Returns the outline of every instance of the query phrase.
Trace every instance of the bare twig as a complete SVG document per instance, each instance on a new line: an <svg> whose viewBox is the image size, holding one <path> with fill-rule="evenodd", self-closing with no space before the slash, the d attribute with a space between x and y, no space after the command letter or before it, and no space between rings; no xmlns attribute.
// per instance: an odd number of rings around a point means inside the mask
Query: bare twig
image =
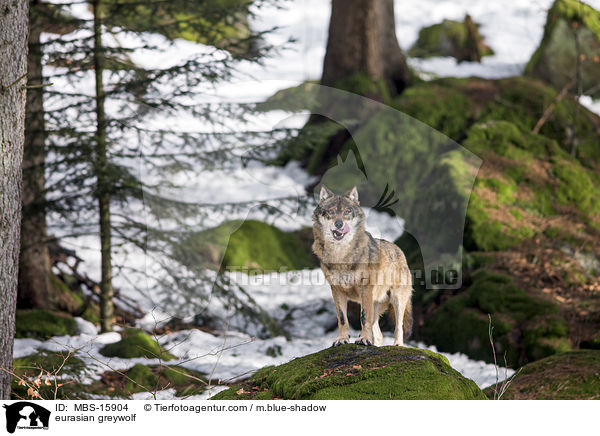
<svg viewBox="0 0 600 436"><path fill-rule="evenodd" d="M542 116L538 121L532 131L533 134L538 134L541 128L549 118L559 101L563 99L568 92L570 88L574 86L576 80L572 80L565 84L559 93L548 106L545 110Z"/></svg>
<svg viewBox="0 0 600 436"><path fill-rule="evenodd" d="M0 94L2 94L10 88L18 83L18 82L27 77L28 73L27 72L21 76L6 86L4 86L0 85Z"/></svg>
<svg viewBox="0 0 600 436"><path fill-rule="evenodd" d="M213 376L220 359L226 346L228 329L229 329L229 318L225 329L223 343L217 356L217 359L212 369L208 379L208 387L212 386L211 385L212 378Z"/></svg>
<svg viewBox="0 0 600 436"><path fill-rule="evenodd" d="M494 399L498 399L497 396L497 386L499 381L498 368L496 357L495 347L493 339L493 328L492 323L491 316L492 315L488 314L489 321L488 330L488 334L489 338L492 348L492 352L493 356L496 375L496 383L494 389Z"/></svg>
<svg viewBox="0 0 600 436"><path fill-rule="evenodd" d="M506 350L504 353L504 372L505 372L503 381L499 383L499 369L497 363L495 347L493 337L493 328L492 323L491 316L492 315L488 314L489 323L488 332L490 343L491 343L495 369L496 373L496 382L493 389L494 395L494 400L500 400L516 376L520 373L522 368L519 368L509 379L508 374L508 364L506 358Z"/></svg>

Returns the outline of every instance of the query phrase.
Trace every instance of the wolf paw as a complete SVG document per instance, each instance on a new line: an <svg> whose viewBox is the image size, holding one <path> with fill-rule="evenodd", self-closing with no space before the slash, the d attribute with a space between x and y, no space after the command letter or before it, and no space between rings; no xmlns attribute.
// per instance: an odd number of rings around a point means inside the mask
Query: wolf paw
<svg viewBox="0 0 600 436"><path fill-rule="evenodd" d="M355 341L355 344L363 345L367 345L368 346L373 345L373 342L370 340L366 338L361 338L363 337L359 338Z"/></svg>
<svg viewBox="0 0 600 436"><path fill-rule="evenodd" d="M338 338L333 342L332 346L335 347L339 346L343 344L347 344L349 343L349 339L347 338Z"/></svg>

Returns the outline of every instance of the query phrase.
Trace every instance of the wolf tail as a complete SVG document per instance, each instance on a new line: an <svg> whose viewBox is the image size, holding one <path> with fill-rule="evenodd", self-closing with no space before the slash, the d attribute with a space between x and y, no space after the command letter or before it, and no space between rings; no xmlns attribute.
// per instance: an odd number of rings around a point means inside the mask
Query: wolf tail
<svg viewBox="0 0 600 436"><path fill-rule="evenodd" d="M412 306L412 302L410 297L407 302L403 316L403 322L404 338L407 339L411 336L412 332L413 325Z"/></svg>

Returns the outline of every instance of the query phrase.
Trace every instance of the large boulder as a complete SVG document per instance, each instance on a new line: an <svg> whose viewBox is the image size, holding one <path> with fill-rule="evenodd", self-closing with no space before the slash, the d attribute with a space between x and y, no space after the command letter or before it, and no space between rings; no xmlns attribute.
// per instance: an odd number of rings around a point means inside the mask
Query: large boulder
<svg viewBox="0 0 600 436"><path fill-rule="evenodd" d="M600 399L600 351L594 350L579 350L559 354L525 365L514 375L509 379L496 385L491 386L484 391L489 398L497 397L505 389L500 399L511 400L525 400L529 399L542 400L554 399L559 400L567 400Z"/></svg>
<svg viewBox="0 0 600 436"><path fill-rule="evenodd" d="M426 350L391 346L383 347L366 347L351 344L325 350L299 358L280 366L263 368L247 381L239 383L213 397L214 400L249 399L310 399L315 400L348 399L356 400L373 399L486 399L484 395L474 382L464 377L450 366L448 360L442 355Z"/></svg>
<svg viewBox="0 0 600 436"><path fill-rule="evenodd" d="M423 337L429 343L434 343L439 350L454 352L459 350L467 354L472 358L494 363L494 356L489 336L490 314L496 358L500 362L504 362L504 356L508 365L515 368L525 363L559 352L569 350L568 333L568 324L559 313L559 306L530 294L515 284L513 279L508 276L481 269L473 275L471 285L461 294L446 301L428 318L423 329Z"/></svg>
<svg viewBox="0 0 600 436"><path fill-rule="evenodd" d="M419 31L418 39L409 50L408 54L413 57L419 57L424 58L438 56L448 56L456 58L458 62L465 61L473 61L480 62L482 57L494 54L493 50L484 42L484 39L479 32L479 25L473 21L469 15L466 15L463 22L445 19L441 23L423 28Z"/></svg>
<svg viewBox="0 0 600 436"><path fill-rule="evenodd" d="M284 269L293 270L315 267L317 263L311 252L312 234L310 229L305 229L294 232L285 232L274 226L266 223L254 220L235 220L222 223L216 227L191 234L175 248L177 257L186 265L205 265L214 269L221 269L276 270Z"/></svg>
<svg viewBox="0 0 600 436"><path fill-rule="evenodd" d="M143 392L151 393L174 388L176 397L187 397L201 393L207 385L205 375L176 365L146 365L138 363L130 368L117 371L108 371L101 374L100 379L90 378L91 373L85 362L78 357L77 353L39 349L33 354L13 360L14 375L11 388L14 399L31 397L41 399L96 399L101 398L128 399L133 394Z"/></svg>
<svg viewBox="0 0 600 436"><path fill-rule="evenodd" d="M122 339L118 342L105 345L100 351L100 354L107 357L132 358L142 358L159 359L167 361L176 358L162 348L154 338L140 330L134 329L127 329L122 334Z"/></svg>
<svg viewBox="0 0 600 436"><path fill-rule="evenodd" d="M575 83L578 63L581 71L581 89L596 98L600 98L600 88L597 83L600 76L600 12L580 0L556 0L548 13L543 39L527 65L525 71L526 73L540 78L550 83L558 89L570 84L575 92Z"/></svg>
<svg viewBox="0 0 600 436"><path fill-rule="evenodd" d="M16 327L15 338L32 338L44 340L48 339L54 336L74 335L78 332L76 322L70 314L61 312L38 309L25 309L16 311Z"/></svg>

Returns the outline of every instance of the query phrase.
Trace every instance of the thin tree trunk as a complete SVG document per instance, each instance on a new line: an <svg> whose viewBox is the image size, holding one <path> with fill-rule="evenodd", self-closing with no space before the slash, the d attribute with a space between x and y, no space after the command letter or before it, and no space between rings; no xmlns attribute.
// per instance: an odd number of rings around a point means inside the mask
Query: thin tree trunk
<svg viewBox="0 0 600 436"><path fill-rule="evenodd" d="M10 388L15 327L15 317L20 239L21 199L21 168L23 152L25 112L25 79L27 60L27 41L28 7L26 0L0 0L0 189L0 400L10 399Z"/></svg>
<svg viewBox="0 0 600 436"><path fill-rule="evenodd" d="M18 304L22 307L34 307L47 309L51 307L50 286L50 258L47 244L46 219L44 206L45 168L45 138L43 96L43 87L31 88L27 93L24 154L23 159L23 180L22 199L23 211L21 229L21 251L19 265L19 279ZM42 85L42 52L40 42L42 23L36 7L38 0L34 0L30 2L29 23L28 85Z"/></svg>
<svg viewBox="0 0 600 436"><path fill-rule="evenodd" d="M94 0L93 4L94 24L94 63L95 71L97 128L96 135L96 161L97 193L98 197L101 251L100 313L100 324L103 332L112 331L113 327L114 308L113 303L111 248L110 201L109 189L107 146L105 109L104 108L105 97L103 85L104 53L102 42L102 26L100 14L100 6L101 0Z"/></svg>
<svg viewBox="0 0 600 436"><path fill-rule="evenodd" d="M329 29L329 34L321 84L328 86L335 86L338 81L357 73L363 73L373 80L384 80L393 92L401 92L408 84L410 76L405 57L398 43L395 31L394 6L393 0L333 0Z"/></svg>
<svg viewBox="0 0 600 436"><path fill-rule="evenodd" d="M579 139L577 135L577 127L579 116L580 102L580 98L583 92L582 87L582 55L581 46L579 38L579 27L575 27L573 28L577 60L576 58L575 81L576 91L574 116L573 116L572 127L568 133L570 148L570 153L572 157L577 157L577 150L579 143Z"/></svg>

